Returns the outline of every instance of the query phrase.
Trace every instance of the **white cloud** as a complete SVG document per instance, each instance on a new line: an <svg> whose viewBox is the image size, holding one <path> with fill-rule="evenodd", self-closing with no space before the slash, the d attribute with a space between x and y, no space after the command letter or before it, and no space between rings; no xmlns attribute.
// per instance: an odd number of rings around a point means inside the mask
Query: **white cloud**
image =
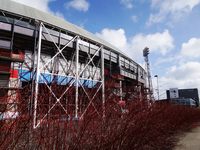
<svg viewBox="0 0 200 150"><path fill-rule="evenodd" d="M138 17L136 15L132 15L134 16L131 16L131 20L135 23L139 22L138 21Z"/></svg>
<svg viewBox="0 0 200 150"><path fill-rule="evenodd" d="M116 30L107 28L104 28L100 33L96 33L97 36L109 42L115 46L116 47L123 51L128 55L133 58L139 60L141 60L142 55L142 51L146 46L149 47L151 52L157 52L162 54L163 55L164 55L169 51L174 48L173 39L173 38L169 32L168 30L164 30L162 33L158 32L153 34L148 34L146 35L141 33L134 36L128 39L125 34L125 33L124 29L120 29L122 28Z"/></svg>
<svg viewBox="0 0 200 150"><path fill-rule="evenodd" d="M133 0L120 0L120 3L125 6L125 7L129 9L133 8Z"/></svg>
<svg viewBox="0 0 200 150"><path fill-rule="evenodd" d="M122 28L116 30L114 29L104 28L100 33L96 33L97 36L101 38L110 43L116 47L122 50L124 50L126 48L127 44L127 40L124 29L120 29Z"/></svg>
<svg viewBox="0 0 200 150"><path fill-rule="evenodd" d="M149 18L146 24L149 26L155 23L159 23L163 21L165 19L165 15L163 14L157 13L159 14L150 14Z"/></svg>
<svg viewBox="0 0 200 150"><path fill-rule="evenodd" d="M54 13L52 14L60 18L65 20L64 14L59 11L57 11Z"/></svg>
<svg viewBox="0 0 200 150"><path fill-rule="evenodd" d="M51 12L49 7L48 4L53 0L11 0L22 4L32 7L33 7L42 11L47 12Z"/></svg>
<svg viewBox="0 0 200 150"><path fill-rule="evenodd" d="M151 25L155 23L159 23L163 21L167 18L174 20L180 19L182 17L186 14L190 12L196 6L200 4L200 0L151 0L151 5L152 9L156 11L156 13L150 14L149 21L148 19L147 25Z"/></svg>
<svg viewBox="0 0 200 150"><path fill-rule="evenodd" d="M163 54L161 55L165 55L166 53L174 48L173 40L174 42L174 40L172 36L169 32L168 30L164 30L162 33L158 32L157 33L149 34L145 35L140 33L131 38L131 49L134 51L139 51L140 51L140 55L142 55L142 51L144 48L145 47L149 47L150 51L153 52L157 52ZM131 55L134 55L134 53L133 51L133 54Z"/></svg>
<svg viewBox="0 0 200 150"><path fill-rule="evenodd" d="M200 62L196 62L190 61L185 63L184 63L178 66L172 66L169 70L168 74L173 78L177 80L188 80L186 79L193 80L199 78L200 78L200 73L199 69L196 68L200 68Z"/></svg>
<svg viewBox="0 0 200 150"><path fill-rule="evenodd" d="M193 37L186 42L182 43L181 50L175 54L167 57L168 58L161 57L157 60L156 64L156 68L158 67L162 67L165 74L160 76L159 80L161 93L164 93L166 89L173 88L173 87L182 88L198 88L200 91L200 69L199 71L200 65L200 60L199 62L200 54L199 48L200 46L200 40L199 38L195 38ZM169 67L170 64L174 64L170 66Z"/></svg>
<svg viewBox="0 0 200 150"><path fill-rule="evenodd" d="M68 8L73 8L79 11L83 11L84 12L88 11L90 5L88 1L86 0L72 0L69 2L65 3L65 7Z"/></svg>
<svg viewBox="0 0 200 150"><path fill-rule="evenodd" d="M180 51L174 51L167 56L169 57L160 57L156 59L155 65L159 65L172 63L177 64L181 64L191 61L195 61L199 59L200 57L200 38L198 38L192 37L194 38L190 38L187 42L182 43Z"/></svg>
<svg viewBox="0 0 200 150"><path fill-rule="evenodd" d="M196 58L200 57L200 39L196 38L191 38L187 43L183 43L182 46L181 51L181 55L185 57Z"/></svg>
<svg viewBox="0 0 200 150"><path fill-rule="evenodd" d="M200 89L200 72L198 68L200 68L200 62L194 61L190 61L185 63L184 63L180 65L176 65L169 68L167 74L166 72L166 76L159 78L160 87L161 93L164 93L166 89L173 88L196 88Z"/></svg>

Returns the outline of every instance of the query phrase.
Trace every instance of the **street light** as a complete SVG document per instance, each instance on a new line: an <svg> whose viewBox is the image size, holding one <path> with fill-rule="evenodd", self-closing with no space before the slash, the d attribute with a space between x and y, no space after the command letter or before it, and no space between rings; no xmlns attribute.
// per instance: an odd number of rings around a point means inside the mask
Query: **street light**
<svg viewBox="0 0 200 150"><path fill-rule="evenodd" d="M158 75L153 76L156 78L157 78L157 95L159 101L159 84L158 79Z"/></svg>

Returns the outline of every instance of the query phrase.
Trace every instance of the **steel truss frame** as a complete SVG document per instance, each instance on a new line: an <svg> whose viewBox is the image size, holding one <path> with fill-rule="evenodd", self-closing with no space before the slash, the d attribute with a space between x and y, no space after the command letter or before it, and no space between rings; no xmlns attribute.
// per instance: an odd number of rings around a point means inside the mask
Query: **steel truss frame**
<svg viewBox="0 0 200 150"><path fill-rule="evenodd" d="M91 104L92 105L97 113L100 114L93 103L94 99L96 96L100 91L101 90L102 95L101 100L102 98L102 113L104 117L105 115L105 95L104 74L104 53L103 46L101 45L97 47L99 47L93 55L92 57L87 53L89 61L85 64L84 68L82 69L79 68L79 50L81 49L80 44L80 38L82 37L77 36L73 37L68 43L61 48L60 47L54 40L49 31L43 22L39 22L39 33L38 37L37 58L36 74L35 85L34 103L33 116L33 128L36 128L40 126L40 125L50 113L53 108L58 104L60 105L66 114L67 116L68 112L67 109L64 107L60 101L70 88L71 87L75 84L75 119L83 118L83 117ZM68 45L72 43L73 42L77 43L76 44L75 55L75 62L73 57L70 63L76 63L75 64L75 74L71 68L71 64L70 64L69 68L66 68L69 70L64 70L63 63L59 62L62 67L63 71L67 74L64 76L72 78L69 85L62 94L58 98L56 95L52 90L51 85L50 87L41 72L44 68L48 69L48 64L52 62L52 63L56 63L56 56L61 55L64 60L64 61L67 65L67 60L63 53L63 51ZM83 85L82 86L81 80L85 80L87 78L82 78L82 75L85 70L88 69L89 65L91 64L97 68L97 67L94 62L94 59L96 55L101 52L101 56L100 58L101 62L101 66L100 68L101 72L101 76L98 80L94 80L95 71L91 80L94 81L98 82L100 84L95 93L91 98L91 96L87 91ZM39 91L39 83L42 79L44 83L47 88L51 94L56 100L56 102L48 109L47 113L43 115L41 119L38 122L38 110L37 112L39 97L38 99ZM43 29L45 30L56 48L57 51L54 56L45 63L43 62L43 66L41 63L41 57L42 39L42 35ZM82 113L83 114L79 114L79 100L80 102L79 95L79 87L81 87L86 95L89 101L88 105ZM53 72L49 74L52 76L57 75L59 75ZM73 76L70 76L66 73L71 72L72 72Z"/></svg>

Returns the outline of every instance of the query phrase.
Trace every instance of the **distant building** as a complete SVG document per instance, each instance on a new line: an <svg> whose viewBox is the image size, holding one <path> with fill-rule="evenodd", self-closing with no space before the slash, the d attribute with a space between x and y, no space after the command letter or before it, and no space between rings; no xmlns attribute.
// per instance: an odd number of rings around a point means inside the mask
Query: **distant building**
<svg viewBox="0 0 200 150"><path fill-rule="evenodd" d="M184 89L172 88L166 91L167 99L175 100L174 101L174 102L179 103L183 105L194 105L195 102L196 106L199 106L199 99L198 90L197 88L189 89Z"/></svg>

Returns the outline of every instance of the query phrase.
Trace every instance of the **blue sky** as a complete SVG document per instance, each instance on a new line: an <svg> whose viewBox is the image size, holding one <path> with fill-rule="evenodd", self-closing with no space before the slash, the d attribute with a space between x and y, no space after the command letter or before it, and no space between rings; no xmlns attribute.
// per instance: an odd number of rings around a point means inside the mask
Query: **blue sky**
<svg viewBox="0 0 200 150"><path fill-rule="evenodd" d="M152 77L153 76L158 73L161 95L166 89L175 87L180 88L200 88L200 10L200 0L34 0L14 0L16 1L36 8L60 17L93 33L119 48L126 53L138 63L143 64L142 49L146 46L150 48L150 56ZM153 78L154 87L156 88L155 79Z"/></svg>

